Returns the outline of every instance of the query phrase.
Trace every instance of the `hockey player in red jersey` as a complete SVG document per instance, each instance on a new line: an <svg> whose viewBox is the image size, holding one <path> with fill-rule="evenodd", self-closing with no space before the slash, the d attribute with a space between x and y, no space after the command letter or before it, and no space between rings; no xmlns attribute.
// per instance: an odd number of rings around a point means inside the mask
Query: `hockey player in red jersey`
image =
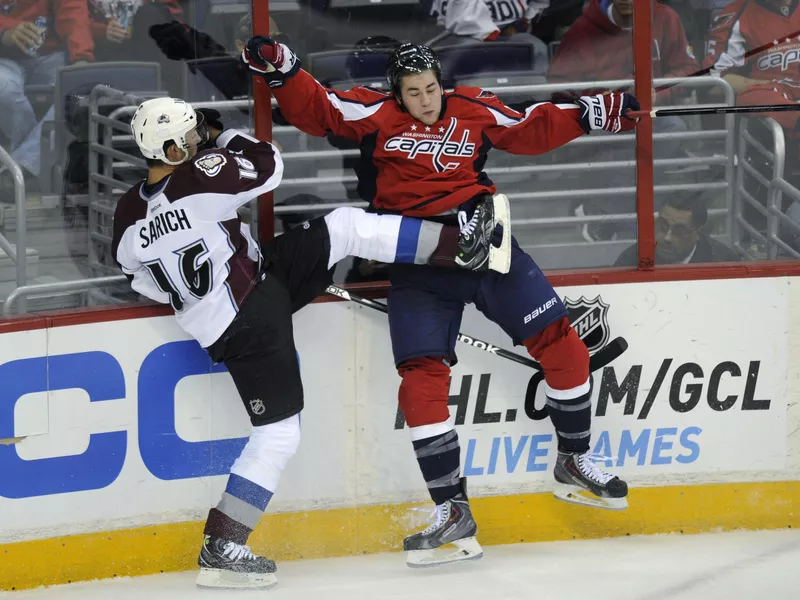
<svg viewBox="0 0 800 600"><path fill-rule="evenodd" d="M460 274L427 267L412 269L390 267L389 322L395 363L402 378L398 397L423 477L436 507L436 521L427 529L404 539L408 566L427 566L483 556L460 471L460 445L447 407L450 369L457 359L454 348L465 303L473 303L541 363L545 374L548 410L558 438L558 454L554 472L559 498L593 506L620 508L627 506L627 484L596 466L590 454L591 392L588 351L567 320L565 307L532 259L513 242L510 270L506 275ZM509 108L490 92L465 86L446 93L441 86L441 68L435 53L427 47L405 43L392 54L386 74L392 94L362 87L343 92L325 89L302 68L291 49L262 36L250 39L241 57L251 70L267 79L287 121L309 134L321 136L328 132L360 142L362 161L359 192L377 211L467 221L476 204L497 192L483 170L488 150L494 147L518 154L539 155L599 128L613 132L633 129L635 122L623 115L640 105L632 96L618 93L584 97L571 104L537 103L521 113ZM437 548L453 543L459 550L446 555Z"/></svg>
<svg viewBox="0 0 800 600"><path fill-rule="evenodd" d="M332 281L332 267L347 255L382 261L479 270L490 268L490 241L495 231L494 206L504 213L503 202L484 202L474 219L464 229L401 216L367 214L362 209L340 208L259 245L252 237L248 226L239 219L237 209L279 184L284 167L277 148L233 129L223 131L218 112L204 108L197 112L187 103L175 98L155 98L140 105L130 122L134 139L148 162L148 177L123 194L115 210L112 253L135 290L153 300L172 305L178 324L206 350L215 362L225 364L241 396L253 427L249 440L232 467L225 493L206 521L197 584L204 587L263 588L276 584L275 563L252 553L245 544L276 489L281 473L299 445L303 389L292 330L292 314L321 294ZM508 260L494 260L506 272ZM207 141L212 147L197 151Z"/></svg>
<svg viewBox="0 0 800 600"><path fill-rule="evenodd" d="M770 105L800 102L800 7L797 0L734 0L716 17L711 29L705 67L713 68L712 72L721 76L733 87L737 94L737 103L741 105ZM798 112L765 113L776 120L796 142L800 136L798 129ZM752 52L759 48L766 48L762 51Z"/></svg>

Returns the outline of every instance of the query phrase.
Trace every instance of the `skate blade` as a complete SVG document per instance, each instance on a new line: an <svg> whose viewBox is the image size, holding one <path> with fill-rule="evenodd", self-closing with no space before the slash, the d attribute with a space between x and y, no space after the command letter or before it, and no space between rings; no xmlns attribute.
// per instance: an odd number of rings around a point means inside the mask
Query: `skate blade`
<svg viewBox="0 0 800 600"><path fill-rule="evenodd" d="M406 564L412 568L426 568L467 561L478 560L483 557L483 550L475 537L471 537L458 540L436 549L407 551ZM450 546L456 546L455 550Z"/></svg>
<svg viewBox="0 0 800 600"><path fill-rule="evenodd" d="M596 496L589 491L581 487L567 484L556 483L553 493L556 498L563 501L579 505L610 510L623 510L628 508L627 498L604 498Z"/></svg>
<svg viewBox="0 0 800 600"><path fill-rule="evenodd" d="M275 573L242 573L219 569L201 568L196 581L196 586L206 588L231 589L267 589L277 585L277 578Z"/></svg>
<svg viewBox="0 0 800 600"><path fill-rule="evenodd" d="M501 243L499 247L490 246L489 259L489 269L504 274L508 273L510 269L511 255L511 237L510 214L510 207L509 202L506 196L502 194L496 194L493 199L493 205L495 225L500 224L503 228L503 234Z"/></svg>

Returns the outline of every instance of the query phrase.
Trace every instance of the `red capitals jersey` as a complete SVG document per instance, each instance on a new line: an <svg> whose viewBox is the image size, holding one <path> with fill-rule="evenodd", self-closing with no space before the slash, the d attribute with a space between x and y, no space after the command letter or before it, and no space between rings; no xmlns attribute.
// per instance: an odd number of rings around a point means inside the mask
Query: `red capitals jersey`
<svg viewBox="0 0 800 600"><path fill-rule="evenodd" d="M796 0L783 10L768 0L735 0L717 16L711 30L706 61L706 65L721 73L732 72L755 79L775 80L788 79L800 81L800 8ZM760 47L766 47L763 51L753 52Z"/></svg>
<svg viewBox="0 0 800 600"><path fill-rule="evenodd" d="M580 121L581 108L574 104L557 105L549 103L535 104L522 113L505 106L494 94L476 88L460 87L445 93L440 119L429 127L413 118L399 106L392 95L371 88L359 87L343 92L323 88L311 75L301 70L273 92L284 116L291 124L310 135L323 136L329 133L360 142L362 161L359 186L360 196L378 209L416 216L434 216L450 211L478 194L496 191L494 185L482 171L488 151L493 147L515 154L536 155L552 150L584 134Z"/></svg>

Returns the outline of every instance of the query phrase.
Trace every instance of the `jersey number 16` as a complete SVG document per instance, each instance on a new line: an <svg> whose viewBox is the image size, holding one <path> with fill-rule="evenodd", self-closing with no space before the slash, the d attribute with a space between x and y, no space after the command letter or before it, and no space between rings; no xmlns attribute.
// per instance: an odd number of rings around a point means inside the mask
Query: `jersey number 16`
<svg viewBox="0 0 800 600"><path fill-rule="evenodd" d="M200 257L209 253L205 241L201 239L185 247L173 252L178 258L178 263L182 286L192 296L199 299L208 294L212 287L212 266L210 260L199 261ZM170 277L160 258L143 264L149 271L159 289L170 296L170 304L176 312L181 311L185 303L185 298Z"/></svg>

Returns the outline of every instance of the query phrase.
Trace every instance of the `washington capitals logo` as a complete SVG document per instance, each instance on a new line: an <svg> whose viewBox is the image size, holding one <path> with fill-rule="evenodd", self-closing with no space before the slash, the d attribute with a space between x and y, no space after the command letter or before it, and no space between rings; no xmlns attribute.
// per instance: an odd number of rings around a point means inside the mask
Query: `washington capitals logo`
<svg viewBox="0 0 800 600"><path fill-rule="evenodd" d="M447 130L442 134L416 134L419 139L413 137L399 136L393 137L386 141L384 151L406 153L409 159L413 159L422 154L432 155L433 164L437 172L457 169L461 164L457 162L445 162L447 157L463 157L468 158L474 156L476 147L474 143L469 143L470 130L465 129L459 141L454 141L453 137L457 126L457 118L451 118Z"/></svg>
<svg viewBox="0 0 800 600"><path fill-rule="evenodd" d="M604 303L599 296L592 300L588 300L583 296L577 300L570 300L565 298L564 303L567 310L567 315L573 327L588 349L590 353L594 353L608 343L610 336L610 331L607 318L609 305Z"/></svg>

